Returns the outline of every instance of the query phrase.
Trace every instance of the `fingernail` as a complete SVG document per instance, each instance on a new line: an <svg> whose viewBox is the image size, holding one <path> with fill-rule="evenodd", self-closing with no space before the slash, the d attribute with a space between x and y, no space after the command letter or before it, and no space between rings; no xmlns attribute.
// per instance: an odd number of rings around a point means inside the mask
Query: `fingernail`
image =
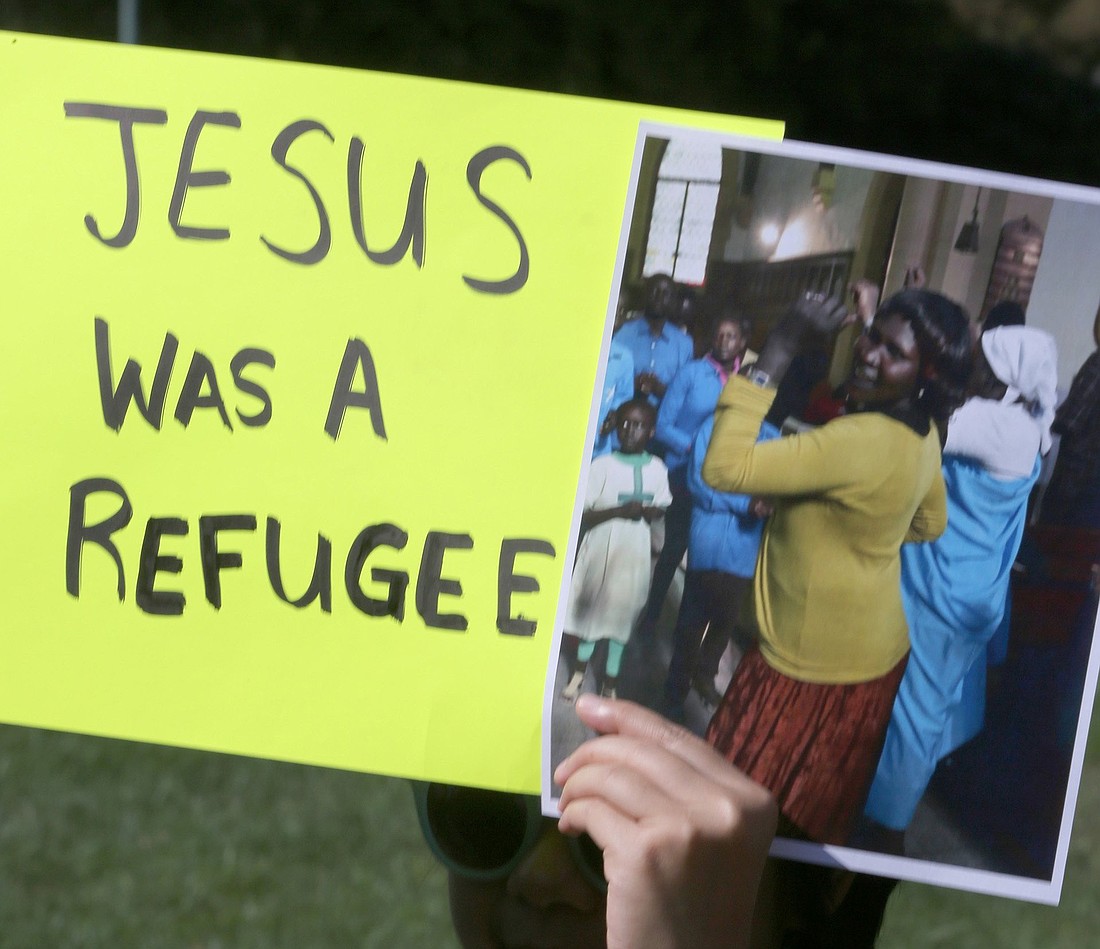
<svg viewBox="0 0 1100 949"><path fill-rule="evenodd" d="M584 693L577 698L576 705L578 712L583 711L589 712L595 714L605 707L607 703L603 698L592 693Z"/></svg>
<svg viewBox="0 0 1100 949"><path fill-rule="evenodd" d="M566 774L569 761L568 757L558 764L553 773L553 780L555 784L562 785L564 780L560 776Z"/></svg>

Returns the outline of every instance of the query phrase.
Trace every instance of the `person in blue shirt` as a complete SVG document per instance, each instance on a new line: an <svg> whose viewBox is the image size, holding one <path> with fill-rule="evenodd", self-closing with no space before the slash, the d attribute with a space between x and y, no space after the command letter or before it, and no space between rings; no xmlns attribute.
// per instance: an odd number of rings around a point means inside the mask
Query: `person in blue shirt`
<svg viewBox="0 0 1100 949"><path fill-rule="evenodd" d="M935 542L902 547L901 593L909 628L910 652L864 813L871 823L867 829L878 849L902 851L907 829L940 760L980 731L984 721L986 648L998 633L1009 605L1010 576L1025 528L1029 495L1039 475L1042 455L1050 449L1057 381L1057 350L1054 338L1041 330L1004 323L980 336L969 398L951 417L942 454L948 515L946 531Z"/></svg>
<svg viewBox="0 0 1100 949"><path fill-rule="evenodd" d="M645 308L642 318L629 321L616 332L614 338L629 349L633 360L636 393L645 397L655 406L659 404L675 374L693 355L693 344L690 337L671 321L679 302L676 286L668 274L658 274L650 277L647 283L647 295Z"/></svg>
<svg viewBox="0 0 1100 949"><path fill-rule="evenodd" d="M610 344L599 412L601 426L597 433L592 452L593 459L619 448L615 430L617 423L616 410L634 397L634 364L629 348L619 341L613 338Z"/></svg>
<svg viewBox="0 0 1100 949"><path fill-rule="evenodd" d="M687 482L692 502L687 569L681 603L673 638L673 651L665 687L666 714L675 720L682 718L684 702L692 685L707 705L715 706L722 699L713 682L722 656L737 625L741 604L754 572L764 521L770 509L763 499L717 491L703 480L701 471L713 428L713 415L704 421L694 441L687 469ZM760 442L779 437L779 429L765 421L761 426Z"/></svg>
<svg viewBox="0 0 1100 949"><path fill-rule="evenodd" d="M655 566L649 597L642 615L643 637L655 627L672 580L688 546L688 536L692 515L692 501L687 484L687 472L692 443L702 423L713 414L723 387L730 376L739 370L751 332L751 322L728 304L720 309L714 322L709 352L702 358L688 362L677 372L666 392L658 412L655 438L658 455L663 453L674 500L666 513L664 543Z"/></svg>

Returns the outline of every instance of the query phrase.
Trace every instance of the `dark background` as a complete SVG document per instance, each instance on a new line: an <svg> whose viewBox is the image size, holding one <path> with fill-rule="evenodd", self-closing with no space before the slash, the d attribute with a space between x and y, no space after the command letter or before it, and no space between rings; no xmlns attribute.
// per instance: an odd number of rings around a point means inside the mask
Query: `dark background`
<svg viewBox="0 0 1100 949"><path fill-rule="evenodd" d="M141 43L401 72L787 120L788 137L1100 185L1100 90L1088 77L1097 60L1100 30L1044 43L1044 28L1076 0L914 0L766 0L684 3L667 0L553 0L440 2L431 0L142 0ZM116 4L110 0L5 0L0 7L0 28L109 40L116 38ZM1011 8L1017 17L977 21L968 9ZM1008 25L1022 19L1031 25L1028 36L1009 35Z"/></svg>

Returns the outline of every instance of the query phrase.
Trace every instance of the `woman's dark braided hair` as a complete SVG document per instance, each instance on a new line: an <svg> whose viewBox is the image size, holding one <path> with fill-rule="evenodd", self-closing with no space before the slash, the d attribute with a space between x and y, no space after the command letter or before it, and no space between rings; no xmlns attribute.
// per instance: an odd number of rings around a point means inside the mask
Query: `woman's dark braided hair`
<svg viewBox="0 0 1100 949"><path fill-rule="evenodd" d="M969 319L961 306L944 296L926 289L907 289L892 295L880 305L878 313L900 315L912 325L921 358L921 381L916 406L930 417L943 431L948 418L964 402L972 364Z"/></svg>

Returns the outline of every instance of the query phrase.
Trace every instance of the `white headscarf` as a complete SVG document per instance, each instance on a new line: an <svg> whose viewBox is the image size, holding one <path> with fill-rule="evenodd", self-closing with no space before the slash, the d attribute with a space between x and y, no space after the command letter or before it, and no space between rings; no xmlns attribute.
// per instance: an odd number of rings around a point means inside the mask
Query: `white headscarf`
<svg viewBox="0 0 1100 949"><path fill-rule="evenodd" d="M1000 401L977 396L969 398L955 413L949 422L944 454L966 457L982 465L995 479L1008 480L1034 476L1037 457L1051 446L1050 426L1053 419L1056 394L1056 349L1053 339L1043 331L1020 326L1004 326L989 331L981 337L982 350L992 372L1008 389Z"/></svg>
<svg viewBox="0 0 1100 949"><path fill-rule="evenodd" d="M981 336L982 351L995 376L1009 388L1001 403L1014 403L1022 398L1029 412L1039 426L1041 435L1041 453L1046 454L1051 446L1050 428L1053 421L1057 396L1057 350L1053 336L1041 330L1024 326L1003 326L988 331Z"/></svg>

